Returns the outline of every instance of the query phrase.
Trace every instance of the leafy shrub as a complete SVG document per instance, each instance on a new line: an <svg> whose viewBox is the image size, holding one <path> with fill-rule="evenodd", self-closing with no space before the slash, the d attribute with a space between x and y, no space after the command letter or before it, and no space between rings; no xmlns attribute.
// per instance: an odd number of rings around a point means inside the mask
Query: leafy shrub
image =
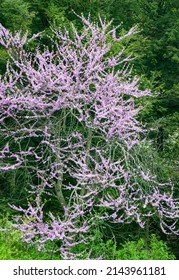
<svg viewBox="0 0 179 280"><path fill-rule="evenodd" d="M116 253L116 259L127 260L174 260L175 256L171 253L165 242L161 241L163 240L158 240L154 234L151 237L149 244L146 244L145 240L142 238L137 241L130 241L124 244L122 249L118 250Z"/></svg>
<svg viewBox="0 0 179 280"><path fill-rule="evenodd" d="M117 249L117 245L113 240L109 240L105 243L100 228L97 227L90 232L91 236L91 243L87 245L83 244L78 244L74 250L78 260L79 259L95 259L118 260L173 260L176 258L173 254L162 240L158 240L154 234L152 235L148 244L145 242L144 238L141 238L137 241L130 241L123 244L121 249ZM5 217L0 219L0 228L1 226L0 235L0 260L37 260L57 260L62 259L58 252L58 248L56 242L47 243L45 249L48 251L39 251L35 245L30 246L23 242L21 238L22 234L17 231L15 231L7 217Z"/></svg>
<svg viewBox="0 0 179 280"><path fill-rule="evenodd" d="M91 243L86 245L82 243L77 245L74 252L79 259L95 259L118 260L172 260L176 259L175 255L171 251L165 242L161 240L158 240L154 233L147 242L145 238L140 238L139 240L133 241L129 241L125 243L119 249L119 245L115 240L115 236L113 240L104 241L104 237L102 232L102 228L104 225L102 221L96 223L95 227L90 233Z"/></svg>
<svg viewBox="0 0 179 280"><path fill-rule="evenodd" d="M55 247L54 243L48 244L47 245L48 252L43 251L38 251L38 250L36 246L28 246L27 243L24 243L21 238L22 234L14 230L11 225L10 221L7 220L7 218L4 218L0 219L0 228L1 226L0 233L0 260L37 260L35 259L42 260L49 260L60 259L60 255L53 253ZM50 249L52 253L49 253Z"/></svg>

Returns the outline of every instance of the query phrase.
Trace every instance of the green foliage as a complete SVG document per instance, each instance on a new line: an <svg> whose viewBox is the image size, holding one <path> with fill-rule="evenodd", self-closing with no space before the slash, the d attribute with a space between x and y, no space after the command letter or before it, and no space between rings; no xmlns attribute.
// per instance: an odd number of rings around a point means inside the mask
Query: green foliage
<svg viewBox="0 0 179 280"><path fill-rule="evenodd" d="M171 253L165 242L158 240L154 234L150 236L149 243L143 238L141 238L137 241L129 241L123 244L120 249L118 249L115 240L109 240L106 242L104 241L102 231L101 229L103 222L101 222L90 232L91 236L91 243L86 245L84 244L78 245L75 249L75 253L79 254L79 259L95 259L118 260L174 260L175 256ZM47 251L39 251L34 245L30 246L25 243L21 240L21 234L15 230L11 225L11 223L7 217L5 217L0 219L0 260L60 260L61 258L58 252L54 252L58 249L57 245L53 243L49 243L46 248ZM90 256L85 251L85 246L90 247Z"/></svg>
<svg viewBox="0 0 179 280"><path fill-rule="evenodd" d="M151 235L151 237L149 243L147 244L143 238L142 238L137 241L130 241L124 244L122 249L118 250L116 253L116 259L127 260L173 260L176 258L175 257L170 251L166 244L162 240L158 240L155 235Z"/></svg>
<svg viewBox="0 0 179 280"><path fill-rule="evenodd" d="M61 259L59 254L58 253L54 253L54 250L57 249L54 243L49 243L47 246L47 251L38 251L38 250L35 245L31 246L27 245L27 243L24 243L21 238L21 234L12 227L11 223L6 217L0 219L0 260L57 260Z"/></svg>
<svg viewBox="0 0 179 280"><path fill-rule="evenodd" d="M30 5L26 2L23 0L2 0L1 4L0 5L0 15L2 22L5 26L7 28L8 28L13 31L21 30L26 31L29 29L32 23L32 21L35 16L35 12L31 11L30 10Z"/></svg>
<svg viewBox="0 0 179 280"><path fill-rule="evenodd" d="M77 246L74 252L79 254L79 259L95 259L118 260L172 260L177 259L168 247L166 243L161 240L158 240L155 234L152 234L147 241L146 238L141 238L136 241L128 241L123 244L119 244L120 248L119 249L117 245L114 238L105 242L103 234L101 229L103 222L101 222L99 227L95 227L90 233L91 237L91 243L87 245L82 244ZM85 254L85 246L88 246L90 249L90 255Z"/></svg>
<svg viewBox="0 0 179 280"><path fill-rule="evenodd" d="M6 50L1 48L0 49L0 75L4 73L6 69L6 64L8 59L8 55Z"/></svg>

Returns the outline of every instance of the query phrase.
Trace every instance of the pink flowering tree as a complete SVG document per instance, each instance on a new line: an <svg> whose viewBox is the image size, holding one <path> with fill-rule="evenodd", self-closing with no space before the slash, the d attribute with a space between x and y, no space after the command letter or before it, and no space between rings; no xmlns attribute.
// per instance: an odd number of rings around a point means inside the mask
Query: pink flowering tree
<svg viewBox="0 0 179 280"><path fill-rule="evenodd" d="M79 33L73 25L70 33L67 29L53 31L50 48L38 45L35 52L30 52L28 46L33 39L40 38L40 34L34 35L31 39L19 32L13 35L1 25L0 30L0 44L7 49L9 56L6 72L0 82L0 121L2 142L0 154L0 172L6 172L25 169L36 180L27 187L27 191L33 199L33 203L29 201L26 210L21 206L10 205L17 211L15 227L23 233L23 237L26 242L38 245L40 250L48 241L61 240L60 250L64 259L73 259L78 257L73 250L80 243L86 244L86 250L90 259L90 251L87 246L90 238L88 233L96 221L103 220L115 223L130 223L134 221L144 228L147 218L155 215L158 219L162 230L166 233L172 232L178 234L176 224L179 214L178 200L173 197L173 186L159 183L154 176L137 164L132 167L129 163L133 161L132 150L140 143L138 135L144 131L136 118L138 111L134 103L135 99L151 94L147 91L139 90L138 79L132 76L130 65L131 57L126 57L124 48L117 55L113 49L114 45L136 32L134 27L125 36L117 37L115 28L99 19L100 24L94 24L82 17L83 28ZM59 210L54 212L50 211L48 205L48 198L53 200Z"/></svg>

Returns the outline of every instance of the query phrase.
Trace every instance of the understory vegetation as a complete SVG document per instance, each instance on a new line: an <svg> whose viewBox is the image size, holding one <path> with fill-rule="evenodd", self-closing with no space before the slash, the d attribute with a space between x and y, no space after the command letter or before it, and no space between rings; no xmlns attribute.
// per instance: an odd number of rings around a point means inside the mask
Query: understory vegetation
<svg viewBox="0 0 179 280"><path fill-rule="evenodd" d="M130 241L126 242L118 248L116 243L112 239L105 242L104 243L103 236L98 228L93 233L93 240L89 245L93 253L93 257L101 255L101 259L112 260L172 260L177 259L164 241L157 239L156 235L152 234L147 241L145 237L143 237L136 241ZM22 241L21 234L12 227L10 222L8 221L8 217L3 217L5 218L1 218L0 223L3 230L0 233L0 260L5 260L62 260L59 250L58 244L50 243L46 245L46 250L42 251L38 251L38 248L35 246L30 246ZM85 254L81 259L86 259ZM83 248L78 248L79 251Z"/></svg>

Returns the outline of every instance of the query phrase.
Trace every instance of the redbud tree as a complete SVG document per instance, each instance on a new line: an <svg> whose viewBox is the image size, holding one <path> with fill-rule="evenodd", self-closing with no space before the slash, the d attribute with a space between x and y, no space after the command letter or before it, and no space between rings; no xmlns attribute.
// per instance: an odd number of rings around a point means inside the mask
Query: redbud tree
<svg viewBox="0 0 179 280"><path fill-rule="evenodd" d="M25 210L21 205L11 205L17 212L14 226L23 233L24 240L31 244L38 244L40 250L47 242L61 240L60 251L64 259L77 258L73 249L80 244L86 244L86 251L90 258L90 250L88 246L90 239L89 231L94 226L96 221L102 220L118 224L136 222L144 229L147 217L156 216L164 233L178 233L176 225L179 214L178 201L173 195L173 186L158 182L149 170L143 170L139 163L133 167L128 163L133 160L132 149L140 143L139 137L143 130L136 118L138 111L134 100L150 94L147 90L139 90L138 79L132 76L130 65L131 57L125 55L125 51L122 47L118 53L113 49L116 44L135 33L135 28L130 29L126 35L118 37L116 32L118 28L113 28L111 22L107 23L99 18L99 23L91 23L90 19L80 17L83 27L79 33L72 23L70 32L65 28L53 31L53 35L48 38L51 43L49 47L40 45L40 33L29 39L27 34L23 35L19 32L13 35L1 25L0 30L0 44L7 49L9 57L5 74L1 77L0 88L0 115L1 137L0 168L1 172L8 172L25 169L35 180L31 180L30 187L27 181L27 194L34 198L28 201L28 206ZM53 212L48 205L48 200L53 199L57 210ZM35 51L31 51L29 46L32 41L37 44Z"/></svg>

